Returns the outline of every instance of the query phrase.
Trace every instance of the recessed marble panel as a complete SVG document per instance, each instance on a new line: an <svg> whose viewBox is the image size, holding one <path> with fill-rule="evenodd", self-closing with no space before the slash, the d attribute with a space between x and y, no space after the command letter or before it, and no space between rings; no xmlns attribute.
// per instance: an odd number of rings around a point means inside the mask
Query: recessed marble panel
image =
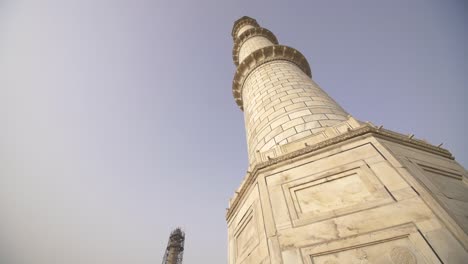
<svg viewBox="0 0 468 264"><path fill-rule="evenodd" d="M259 241L256 219L252 208L248 210L241 221L235 234L235 240L237 256L239 257L243 255L244 253L249 251L253 249L257 245Z"/></svg>
<svg viewBox="0 0 468 264"><path fill-rule="evenodd" d="M385 241L375 244L364 245L360 247L346 249L339 252L331 252L328 254L312 257L312 263L317 264L361 263L386 264L408 264L427 263L422 260L418 261L417 252L413 247L408 238L396 239L398 240Z"/></svg>
<svg viewBox="0 0 468 264"><path fill-rule="evenodd" d="M343 177L331 180L316 181L305 187L294 191L295 196L298 208L301 213L306 213L310 212L319 213L331 211L341 208L358 204L372 195L371 191L366 186L366 185L357 173L353 173Z"/></svg>
<svg viewBox="0 0 468 264"><path fill-rule="evenodd" d="M346 238L312 246L303 249L304 262L308 264L324 264L347 263L362 263L385 264L412 264L435 263L440 263L436 256L419 232L414 224L410 223L376 231L371 233Z"/></svg>
<svg viewBox="0 0 468 264"><path fill-rule="evenodd" d="M383 185L363 161L359 161L318 174L310 175L300 179L283 184L283 188L292 220L295 225L300 225L333 217L373 207L387 203L394 202Z"/></svg>

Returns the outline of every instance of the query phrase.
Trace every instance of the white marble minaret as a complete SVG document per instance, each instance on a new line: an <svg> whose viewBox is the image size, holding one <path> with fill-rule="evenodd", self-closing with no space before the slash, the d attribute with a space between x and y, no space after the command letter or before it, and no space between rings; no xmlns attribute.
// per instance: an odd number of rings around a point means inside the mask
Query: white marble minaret
<svg viewBox="0 0 468 264"><path fill-rule="evenodd" d="M233 59L237 68L233 83L233 94L236 102L244 113L248 148L249 166L246 176L230 202L227 214L230 264L265 263L324 263L466 263L468 243L468 176L466 170L457 163L448 151L421 140L358 121L351 116L311 79L312 74L306 58L297 50L279 44L274 34L249 17L242 17L234 23L232 34L234 42Z"/></svg>
<svg viewBox="0 0 468 264"><path fill-rule="evenodd" d="M269 30L262 28L251 18L243 18L235 24L233 31L234 44L233 55L234 63L238 66L234 81L233 91L235 99L240 108L244 111L250 162L254 163L256 159L256 153L267 151L278 145L289 143L316 133L327 127L335 125L347 119L348 114L311 79L311 72L308 62L300 52L292 48L278 44L276 37Z"/></svg>

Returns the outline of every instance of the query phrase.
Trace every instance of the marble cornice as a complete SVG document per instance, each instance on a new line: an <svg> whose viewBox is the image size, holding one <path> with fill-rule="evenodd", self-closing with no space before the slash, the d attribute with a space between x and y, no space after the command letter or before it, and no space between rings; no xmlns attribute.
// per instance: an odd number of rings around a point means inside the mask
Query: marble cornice
<svg viewBox="0 0 468 264"><path fill-rule="evenodd" d="M259 25L255 19L245 16L244 16L234 22L234 25L231 33L234 40L236 39L237 33L239 29L246 25L251 25L255 27L259 27Z"/></svg>
<svg viewBox="0 0 468 264"><path fill-rule="evenodd" d="M262 64L272 61L279 60L283 60L291 62L298 66L298 67L311 78L311 70L306 58L301 53L295 49L287 46L279 45L271 45L273 46L264 47L253 52L240 63L235 74L233 82L233 96L240 109L243 110L242 91L244 82L250 73Z"/></svg>
<svg viewBox="0 0 468 264"><path fill-rule="evenodd" d="M280 163L291 162L296 158L345 141L369 134L386 140L398 143L426 151L453 160L454 158L448 150L430 144L422 140L415 139L411 136L405 135L388 130L376 127L370 124L366 124L358 128L349 131L337 136L310 146L306 146L303 148L260 163L255 164L252 169L248 172L236 193L236 194L232 199L226 213L226 218L228 221L236 210L247 191L255 182L259 173L259 171Z"/></svg>
<svg viewBox="0 0 468 264"><path fill-rule="evenodd" d="M242 46L244 42L253 37L257 36L261 36L266 38L276 45L278 44L278 41L276 37L272 32L265 28L257 27L253 28L251 28L242 33L239 37L235 39L232 54L233 60L236 66L239 65L239 57L238 57L240 49Z"/></svg>

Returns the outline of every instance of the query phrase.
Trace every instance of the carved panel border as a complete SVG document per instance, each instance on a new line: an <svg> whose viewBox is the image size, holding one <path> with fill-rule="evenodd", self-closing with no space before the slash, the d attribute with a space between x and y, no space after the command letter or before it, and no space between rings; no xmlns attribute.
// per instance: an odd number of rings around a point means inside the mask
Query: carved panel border
<svg viewBox="0 0 468 264"><path fill-rule="evenodd" d="M339 263L339 254L354 251L354 257L361 259L365 263L400 263L416 264L417 263L441 263L436 256L427 242L414 224L413 222L373 232L345 238L333 241L310 246L301 249L301 253L305 264L334 263ZM379 255L380 262L374 259L371 253L372 248L383 247L379 249L383 254ZM346 260L351 262L351 259Z"/></svg>
<svg viewBox="0 0 468 264"><path fill-rule="evenodd" d="M258 222L256 214L256 203L254 203L246 212L240 221L234 232L234 237L235 251L234 255L236 260L235 263L240 263L244 258L248 256L249 253L259 245L260 241L259 237L260 237L259 233ZM251 228L253 229L254 235L246 240L248 241L243 241L242 236Z"/></svg>
<svg viewBox="0 0 468 264"><path fill-rule="evenodd" d="M363 160L337 167L320 173L314 174L283 184L282 187L288 208L292 225L296 227L363 210L394 202L394 200L374 173L369 168ZM326 185L331 185L335 195L338 204L334 201L332 196L328 192L323 194L325 201L321 209L317 204L308 205L300 198L301 193L316 188L320 191ZM348 188L353 188L360 193L355 192L354 190L344 189L339 181L346 182ZM340 197L340 195L349 195L348 197ZM315 198L311 197L312 201ZM330 203L330 197L332 198Z"/></svg>

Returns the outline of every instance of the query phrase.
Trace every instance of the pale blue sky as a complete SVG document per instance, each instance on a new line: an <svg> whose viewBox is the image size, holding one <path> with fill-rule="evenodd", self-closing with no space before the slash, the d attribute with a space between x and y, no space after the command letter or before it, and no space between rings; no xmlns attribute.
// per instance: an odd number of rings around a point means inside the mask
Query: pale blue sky
<svg viewBox="0 0 468 264"><path fill-rule="evenodd" d="M468 47L468 6L466 1L244 1L103 1L43 1L2 0L0 4L0 262L8 264L112 264L127 263L150 264L161 262L168 235L173 227L182 226L187 232L185 263L226 263L227 256L225 212L229 199L245 174L247 161L243 116L231 96L231 82L235 68L231 59L232 41L230 33L234 21L244 15L254 17L263 26L275 33L281 43L296 48L308 58L315 80L350 113L356 117L406 134L411 133L436 145L442 142L464 166L468 165L467 119Z"/></svg>

